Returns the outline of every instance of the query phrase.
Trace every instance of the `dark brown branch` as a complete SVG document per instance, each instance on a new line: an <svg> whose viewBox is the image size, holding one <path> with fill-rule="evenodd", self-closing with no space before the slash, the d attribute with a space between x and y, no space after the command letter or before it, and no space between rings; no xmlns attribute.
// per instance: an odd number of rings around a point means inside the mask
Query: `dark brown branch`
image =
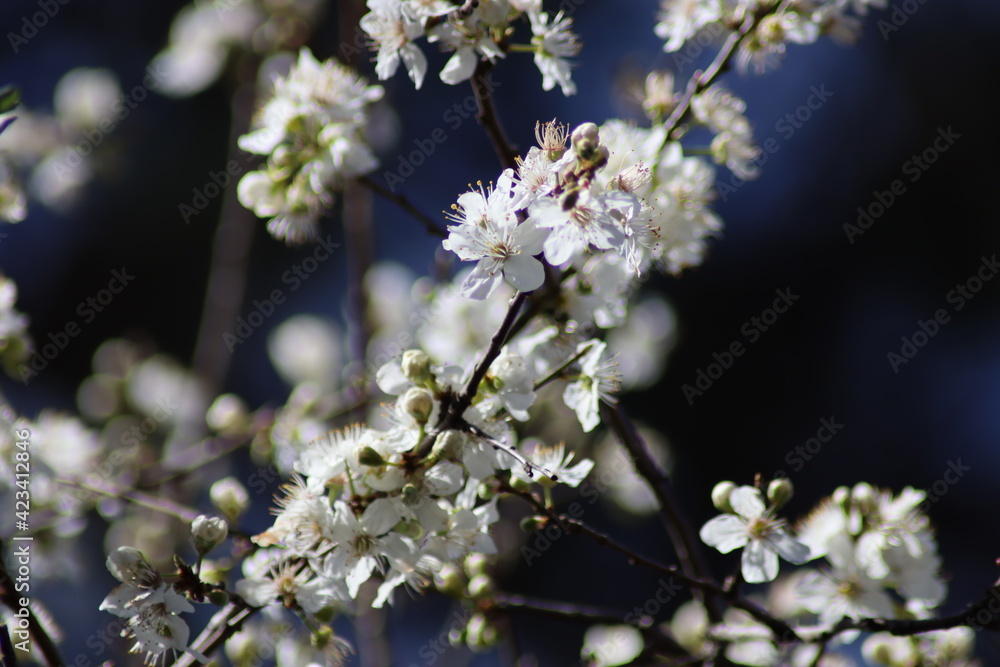
<svg viewBox="0 0 1000 667"><path fill-rule="evenodd" d="M758 20L755 16L747 19L741 27L730 35L709 67L704 71L696 71L689 81L683 96L664 123L666 131L664 138L664 145L672 138L672 134L687 117L691 110L691 104L694 96L709 87L719 75L725 72L729 67L736 48L743 38L756 27Z"/></svg>
<svg viewBox="0 0 1000 667"><path fill-rule="evenodd" d="M516 169L518 153L508 140L500 123L499 117L494 104L488 81L494 65L486 60L481 59L471 80L472 87L479 107L477 118L485 130L498 156L503 168Z"/></svg>
<svg viewBox="0 0 1000 667"><path fill-rule="evenodd" d="M443 238L448 236L448 232L429 216L422 212L403 195L394 193L380 185L369 177L365 176L357 179L357 182L382 197L398 206L423 225L429 234Z"/></svg>
<svg viewBox="0 0 1000 667"><path fill-rule="evenodd" d="M501 479L498 484L501 491L515 495L527 501L541 514L552 520L568 534L573 533L584 535L600 545L618 552L626 556L631 564L639 565L659 573L671 576L694 591L700 590L724 600L734 607L745 611L772 631L779 640L784 642L801 640L792 628L784 621L774 617L761 607L738 596L736 592L725 588L710 580L690 576L678 567L664 564L641 555L607 535L570 516L557 513L545 507L544 503L530 493L515 489Z"/></svg>
<svg viewBox="0 0 1000 667"><path fill-rule="evenodd" d="M240 630L244 622L260 609L247 606L241 602L232 601L216 613L202 632L191 645L192 648L204 655L209 657L222 646L231 637ZM192 667L201 663L190 653L183 653L172 667Z"/></svg>
<svg viewBox="0 0 1000 667"><path fill-rule="evenodd" d="M659 504L661 517L685 574L693 578L708 579L709 573L697 537L681 511L668 476L652 457L644 441L635 426L625 415L620 405L611 406L601 402L602 421L610 427L623 447L627 450L637 471L650 484ZM705 606L713 623L721 620L721 613L712 600L699 595L699 599Z"/></svg>

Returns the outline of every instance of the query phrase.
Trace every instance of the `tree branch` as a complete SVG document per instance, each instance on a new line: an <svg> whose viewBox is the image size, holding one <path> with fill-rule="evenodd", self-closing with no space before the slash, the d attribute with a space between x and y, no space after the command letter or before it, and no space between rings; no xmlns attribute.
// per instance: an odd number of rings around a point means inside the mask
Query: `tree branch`
<svg viewBox="0 0 1000 667"><path fill-rule="evenodd" d="M422 224L429 234L443 238L447 238L448 232L431 218L419 209L403 195L391 192L366 175L357 179L358 183L387 200L395 204Z"/></svg>

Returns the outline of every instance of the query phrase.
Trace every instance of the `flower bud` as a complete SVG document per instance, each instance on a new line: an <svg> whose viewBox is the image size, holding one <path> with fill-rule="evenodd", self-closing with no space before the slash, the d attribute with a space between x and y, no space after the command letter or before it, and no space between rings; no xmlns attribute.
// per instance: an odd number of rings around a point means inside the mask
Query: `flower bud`
<svg viewBox="0 0 1000 667"><path fill-rule="evenodd" d="M438 460L445 460L458 458L465 443L465 436L460 432L456 430L445 430L437 435L432 451L433 457Z"/></svg>
<svg viewBox="0 0 1000 667"><path fill-rule="evenodd" d="M407 378L415 383L421 383L431 377L430 366L430 359L426 353L418 349L412 349L403 353L401 362L401 366L403 373Z"/></svg>
<svg viewBox="0 0 1000 667"><path fill-rule="evenodd" d="M325 606L315 613L315 618L321 623L327 624L331 622L336 615L336 609L332 606Z"/></svg>
<svg viewBox="0 0 1000 667"><path fill-rule="evenodd" d="M587 122L576 127L571 134L571 141L574 147L581 141L589 141L596 145L599 141L599 128L594 122Z"/></svg>
<svg viewBox="0 0 1000 667"><path fill-rule="evenodd" d="M720 512L729 513L734 513L729 501L731 493L736 489L736 485L730 481L724 481L719 483L713 488L711 496L713 504Z"/></svg>
<svg viewBox="0 0 1000 667"><path fill-rule="evenodd" d="M468 586L469 595L474 598L478 598L489 594L494 591L494 587L492 578L484 574L478 574L471 579Z"/></svg>
<svg viewBox="0 0 1000 667"><path fill-rule="evenodd" d="M430 391L426 389L418 387L412 387L400 398L400 403L404 411L408 414L413 417L416 422L421 425L426 424L434 407L434 398Z"/></svg>
<svg viewBox="0 0 1000 667"><path fill-rule="evenodd" d="M241 398L233 394L222 394L216 398L206 413L206 424L214 431L218 433L238 433L246 428L247 420L247 406Z"/></svg>
<svg viewBox="0 0 1000 667"><path fill-rule="evenodd" d="M522 531L530 533L542 528L547 524L548 520L546 517L538 515L523 517L519 524Z"/></svg>
<svg viewBox="0 0 1000 667"><path fill-rule="evenodd" d="M247 491L243 485L233 477L227 477L214 482L210 489L210 497L213 504L223 515L225 519L231 523L235 522L249 506L250 502Z"/></svg>
<svg viewBox="0 0 1000 667"><path fill-rule="evenodd" d="M468 647L474 651L481 652L490 649L496 644L497 638L497 633L495 628L483 614L478 613L473 615L468 624L466 642Z"/></svg>
<svg viewBox="0 0 1000 667"><path fill-rule="evenodd" d="M372 467L378 467L385 464L384 458L375 449L367 445L362 447L358 451L358 460L361 465Z"/></svg>
<svg viewBox="0 0 1000 667"><path fill-rule="evenodd" d="M406 537L408 537L414 540L419 540L423 537L425 532L422 525L417 521L401 521L394 527L394 531Z"/></svg>
<svg viewBox="0 0 1000 667"><path fill-rule="evenodd" d="M477 552L471 552L466 558L464 564L464 570L468 576L473 577L480 574L485 574L489 562L489 558L485 554Z"/></svg>
<svg viewBox="0 0 1000 667"><path fill-rule="evenodd" d="M326 647L334 636L333 629L325 625L320 627L311 634L311 642L313 646L321 650Z"/></svg>
<svg viewBox="0 0 1000 667"><path fill-rule="evenodd" d="M412 508L418 506L422 501L420 493L416 486L416 485L409 483L404 485L401 491L401 499L405 506Z"/></svg>
<svg viewBox="0 0 1000 667"><path fill-rule="evenodd" d="M767 491L767 496L768 500L774 508L779 508L783 506L792 498L794 491L792 482L787 478L779 478L771 481L768 486Z"/></svg>
<svg viewBox="0 0 1000 667"><path fill-rule="evenodd" d="M451 597L458 598L464 597L466 585L466 578L461 570L455 565L451 563L444 563L434 575L434 583L436 588L441 592Z"/></svg>
<svg viewBox="0 0 1000 667"><path fill-rule="evenodd" d="M228 534L228 525L224 519L216 517L209 517L205 515L199 515L191 524L192 534L197 552L201 555L206 554L225 540Z"/></svg>
<svg viewBox="0 0 1000 667"><path fill-rule="evenodd" d="M874 489L868 483L862 482L855 485L851 494L854 504L856 504L863 514L867 514L873 509L876 497Z"/></svg>
<svg viewBox="0 0 1000 667"><path fill-rule="evenodd" d="M145 559L141 552L131 547L119 547L110 553L106 561L107 568L114 577L123 583L144 587L150 587L159 579L159 575Z"/></svg>
<svg viewBox="0 0 1000 667"><path fill-rule="evenodd" d="M209 602L216 606L221 607L225 606L229 601L229 596L227 592L223 590L213 590L208 595Z"/></svg>

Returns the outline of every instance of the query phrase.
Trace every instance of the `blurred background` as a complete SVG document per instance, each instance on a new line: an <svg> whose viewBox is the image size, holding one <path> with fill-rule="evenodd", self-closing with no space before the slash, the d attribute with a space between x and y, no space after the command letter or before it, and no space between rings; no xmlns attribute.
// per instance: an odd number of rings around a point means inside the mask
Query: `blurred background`
<svg viewBox="0 0 1000 667"><path fill-rule="evenodd" d="M931 512L951 590L943 613L958 612L998 578L1000 523L994 510L1000 449L1000 280L987 281L958 308L955 293L1000 251L996 191L1000 56L991 44L1000 23L1000 6L990 0L897 1L906 23L892 25L889 10L868 14L861 43L847 49L825 39L809 47L790 46L782 66L761 76L729 74L723 80L744 100L759 144L771 147L760 179L740 185L722 168L716 209L726 223L705 264L680 276L650 278L644 289L663 295L675 309L674 343L662 380L624 400L625 409L668 441L674 482L696 528L714 515L708 493L719 479L751 484L754 474L787 473L797 487L788 515L802 514L836 487L864 481L898 490L907 485L935 491ZM0 377L0 388L16 410L31 417L47 406L74 412L78 384L90 373L92 354L107 337L123 337L149 344L187 364L193 359L215 232L225 197L217 197L186 222L182 209L230 160L232 97L247 65L230 61L222 77L200 93L179 99L150 92L94 146L94 165L78 188L29 197L27 220L0 229L0 268L19 285L18 308L29 316L36 343L82 317L79 307L124 268L136 278L28 385ZM532 144L535 121L554 119L572 124L621 117L643 122L641 107L630 94L651 68L674 68L683 82L715 53L710 50L687 64L665 54L652 30L658 3L585 1L568 5L584 47L573 75L580 92L572 98L540 90L540 76L528 56L512 54L494 70L496 96L506 132L523 152ZM113 72L125 93L142 84L152 58L167 45L170 23L184 2L68 1L26 44L10 42L38 7L35 0L5 0L1 7L0 82L19 86L27 112L53 113L55 84L72 68L104 68ZM448 136L398 190L438 220L470 182L496 180L500 169L486 136L471 114L456 126L448 112L471 95L468 86L447 86L436 78L446 58L431 48L428 79L418 92L402 72L384 84L388 103L379 111L378 180L438 127ZM516 558L503 568L500 583L511 591L603 604L626 611L650 597L657 579L575 537L559 541L530 568ZM348 253L334 253L233 355L222 389L239 392L251 407L282 404L289 390L267 360L267 334L285 318L304 311L343 321ZM40 594L66 632L64 654L100 661L86 645L99 604L114 582L104 569L100 524L88 528L79 556L96 579L45 587ZM397 262L419 276L430 273L441 242L390 203L374 200L374 257ZM416 648L451 625L448 600L434 595L393 609L389 625L396 665L427 664ZM287 247L269 237L261 220L254 227L242 316L313 249ZM522 647L545 665L575 664L581 628L525 617L513 621ZM338 55L346 17L365 10L333 4L318 13L307 42L319 59ZM643 553L673 557L657 520L630 522L622 539ZM747 350L699 396L683 393L736 340ZM889 359L941 308L951 316L906 363ZM586 521L612 531L620 517L602 503L587 510ZM824 419L843 426L817 451L795 452L818 433ZM442 655L439 664L499 664L495 655L474 658L458 650ZM1000 663L998 638L982 631L978 651L988 665ZM787 312L768 320L778 289L798 296ZM337 216L323 221L322 236L346 242ZM372 77L370 55L348 52L352 65ZM903 187L881 214L877 205L898 179ZM725 575L735 561L714 554L716 573ZM856 227L860 209L873 215L867 229ZM963 472L956 482L934 485L956 468ZM261 531L269 520L263 511L248 528Z"/></svg>

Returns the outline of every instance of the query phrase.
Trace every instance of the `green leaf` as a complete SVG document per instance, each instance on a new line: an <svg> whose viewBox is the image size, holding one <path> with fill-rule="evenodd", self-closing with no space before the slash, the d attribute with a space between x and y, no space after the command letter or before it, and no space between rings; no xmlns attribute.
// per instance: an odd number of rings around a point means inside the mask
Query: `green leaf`
<svg viewBox="0 0 1000 667"><path fill-rule="evenodd" d="M0 113L5 113L12 110L18 106L20 102L20 93L18 89L9 85L0 88Z"/></svg>

